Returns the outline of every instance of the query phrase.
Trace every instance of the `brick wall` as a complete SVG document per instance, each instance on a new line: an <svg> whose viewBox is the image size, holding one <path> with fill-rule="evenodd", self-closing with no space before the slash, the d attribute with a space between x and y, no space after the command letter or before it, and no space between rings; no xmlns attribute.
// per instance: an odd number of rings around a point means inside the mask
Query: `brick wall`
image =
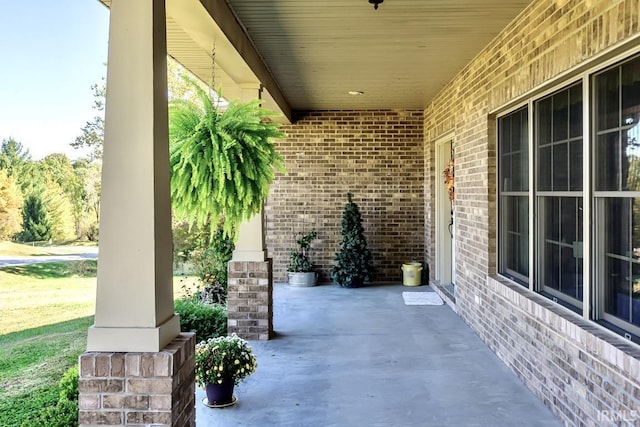
<svg viewBox="0 0 640 427"><path fill-rule="evenodd" d="M364 111L319 111L300 114L292 125L283 127L289 137L277 142L277 149L285 158L288 175L277 177L271 188L270 196L265 207L266 219L266 240L270 257L274 259L274 281L287 281L286 269L289 261L289 248L293 246L295 233L316 228L319 238L313 242L312 260L319 268L321 281L328 281L340 240L340 225L347 192L352 192L361 212L368 245L373 254L379 273L375 280L402 280L401 263L413 260L423 261L423 229L424 203L422 179L423 173L423 142L422 111L370 110Z"/></svg>
<svg viewBox="0 0 640 427"><path fill-rule="evenodd" d="M183 333L177 337L159 353L119 353L85 352L79 357L79 426L109 425L174 426L195 426L195 333Z"/></svg>
<svg viewBox="0 0 640 427"><path fill-rule="evenodd" d="M248 340L269 340L273 334L273 291L272 260L261 262L233 261L228 264L228 335L235 333L242 338Z"/></svg>
<svg viewBox="0 0 640 427"><path fill-rule="evenodd" d="M425 144L425 251L430 262L434 263L435 233L434 227L435 207L431 201L440 175L435 169L435 141L442 135L453 130L456 159L456 242L457 248L456 307L459 314L562 420L569 425L605 425L602 416L610 411L631 415L640 408L640 383L638 379L638 348L612 333L531 292L490 278L496 271L496 153L493 111L525 100L534 93L582 72L595 55L614 48L618 49L639 32L640 5L638 1L592 0L540 0L534 2L500 34L433 99L424 111Z"/></svg>

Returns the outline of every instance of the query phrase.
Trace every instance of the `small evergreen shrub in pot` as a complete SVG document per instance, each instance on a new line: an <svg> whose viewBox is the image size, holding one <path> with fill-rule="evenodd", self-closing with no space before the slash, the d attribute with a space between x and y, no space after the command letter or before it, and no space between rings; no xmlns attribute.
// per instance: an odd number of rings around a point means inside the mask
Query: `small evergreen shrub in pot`
<svg viewBox="0 0 640 427"><path fill-rule="evenodd" d="M290 284L294 286L315 286L317 283L317 274L314 270L314 266L310 260L311 242L317 238L317 232L313 230L305 234L301 233L299 237L296 241L297 247L290 249L290 262L287 270Z"/></svg>
<svg viewBox="0 0 640 427"><path fill-rule="evenodd" d="M343 287L357 287L371 281L375 270L371 253L368 249L362 224L362 219L357 204L353 202L351 193L347 194L348 202L344 208L341 225L341 232L342 238L339 250L335 257L336 264L332 270L332 277L335 282Z"/></svg>

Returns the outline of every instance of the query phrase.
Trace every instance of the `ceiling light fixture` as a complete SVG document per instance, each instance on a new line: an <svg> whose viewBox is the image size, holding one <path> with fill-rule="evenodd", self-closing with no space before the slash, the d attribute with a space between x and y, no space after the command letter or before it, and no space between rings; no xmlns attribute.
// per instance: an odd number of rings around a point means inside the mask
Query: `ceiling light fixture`
<svg viewBox="0 0 640 427"><path fill-rule="evenodd" d="M351 95L355 96L362 95L365 93L362 91L348 91L348 94Z"/></svg>
<svg viewBox="0 0 640 427"><path fill-rule="evenodd" d="M374 9L378 10L378 5L384 1L385 0L368 0L369 2L370 3L374 5Z"/></svg>

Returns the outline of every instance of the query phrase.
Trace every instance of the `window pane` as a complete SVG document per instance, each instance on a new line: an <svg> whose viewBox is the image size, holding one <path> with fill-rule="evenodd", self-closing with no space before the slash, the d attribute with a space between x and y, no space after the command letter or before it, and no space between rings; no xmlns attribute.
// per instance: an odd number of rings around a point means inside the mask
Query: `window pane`
<svg viewBox="0 0 640 427"><path fill-rule="evenodd" d="M511 157L512 156L508 155L501 156L500 172L501 180L500 178L501 186L501 191L513 191L511 176Z"/></svg>
<svg viewBox="0 0 640 427"><path fill-rule="evenodd" d="M569 137L572 138L583 136L583 125L582 116L583 111L582 88L582 83L569 88Z"/></svg>
<svg viewBox="0 0 640 427"><path fill-rule="evenodd" d="M553 177L552 191L568 191L568 176L567 143L554 145L552 157L553 169L552 175Z"/></svg>
<svg viewBox="0 0 640 427"><path fill-rule="evenodd" d="M560 242L560 219L559 210L560 198L554 197L543 197L539 199L540 207L543 213L543 217L545 220L544 227L540 227L544 230L542 234L546 240L551 240L555 242Z"/></svg>
<svg viewBox="0 0 640 427"><path fill-rule="evenodd" d="M621 86L622 98L622 125L632 125L638 123L640 108L640 58L637 59L622 66Z"/></svg>
<svg viewBox="0 0 640 427"><path fill-rule="evenodd" d="M640 326L640 232L638 224L640 223L640 198L611 198L598 200L604 215L602 219L606 226L599 230L599 238L603 241L604 259L603 283L605 312L627 322Z"/></svg>
<svg viewBox="0 0 640 427"><path fill-rule="evenodd" d="M561 262L560 257L560 247L554 243L545 243L543 253L544 254L542 264L544 267L543 275L544 279L544 286L559 290L560 290L560 266Z"/></svg>
<svg viewBox="0 0 640 427"><path fill-rule="evenodd" d="M598 131L616 128L620 126L619 113L619 69L616 68L599 75L596 81L597 90L596 94L597 102L597 109L596 118L597 124L596 128Z"/></svg>
<svg viewBox="0 0 640 427"><path fill-rule="evenodd" d="M632 219L630 207L633 199L629 198L608 198L601 201L604 205L602 222L600 227L598 227L601 231L601 240L604 250L607 255L618 255L624 257L631 257L630 248L631 249L629 232Z"/></svg>
<svg viewBox="0 0 640 427"><path fill-rule="evenodd" d="M629 306L629 285L630 263L624 260L608 257L605 264L606 270L604 278L605 284L605 312L620 318L625 321L629 321Z"/></svg>
<svg viewBox="0 0 640 427"><path fill-rule="evenodd" d="M507 116L500 119L499 122L499 141L501 157L512 152L511 144L511 116Z"/></svg>
<svg viewBox="0 0 640 427"><path fill-rule="evenodd" d="M513 278L522 283L527 283L529 272L529 234L528 230L529 206L527 192L529 187L528 156L529 145L528 138L528 109L525 107L506 116L502 117L498 120L498 156L500 160L499 183L500 192L520 193L516 195L508 195L500 194L499 219L499 248L500 272Z"/></svg>
<svg viewBox="0 0 640 427"><path fill-rule="evenodd" d="M499 119L499 143L500 171L499 171L501 191L527 191L528 187L528 148L527 116L526 109L519 111Z"/></svg>
<svg viewBox="0 0 640 427"><path fill-rule="evenodd" d="M503 197L501 201L501 230L505 236L502 240L503 244L501 248L503 263L501 272L506 272L510 270L523 276L528 276L528 264L529 260L528 251L528 197L512 196L510 197Z"/></svg>
<svg viewBox="0 0 640 427"><path fill-rule="evenodd" d="M552 97L553 102L552 123L553 121L552 141L565 141L568 137L568 91L564 91Z"/></svg>
<svg viewBox="0 0 640 427"><path fill-rule="evenodd" d="M536 103L535 111L537 119L536 138L540 147L550 143L551 141L552 119L551 121L552 98L549 97Z"/></svg>
<svg viewBox="0 0 640 427"><path fill-rule="evenodd" d="M519 191L528 191L529 187L528 180L528 145L529 147L528 138L528 110L523 107L516 115L519 119L518 124L517 122L518 131L514 138L517 136L518 146L518 150L520 154L520 163L517 171L521 177ZM516 127L515 123L512 127Z"/></svg>
<svg viewBox="0 0 640 427"><path fill-rule="evenodd" d="M554 289L571 297L580 300L582 296L582 284L583 280L582 265L583 252L582 247L582 199L573 197L539 197L539 207L542 211L540 227L545 242L540 246L540 274L542 278L542 286Z"/></svg>
<svg viewBox="0 0 640 427"><path fill-rule="evenodd" d="M620 152L619 148L618 133L614 132L597 137L596 148L596 160L597 164L596 173L596 191L615 191L619 190L620 175L619 162Z"/></svg>
<svg viewBox="0 0 640 427"><path fill-rule="evenodd" d="M551 167L551 161L552 146L547 146L539 149L538 156L538 191L551 191L552 187L551 184L552 180Z"/></svg>
<svg viewBox="0 0 640 427"><path fill-rule="evenodd" d="M630 299L631 297L630 306L630 311L631 317L630 322L637 326L640 326L640 264L636 263L632 263L632 275L631 290Z"/></svg>
<svg viewBox="0 0 640 427"><path fill-rule="evenodd" d="M583 156L582 151L583 143L582 139L577 141L572 141L569 146L569 191L581 191L583 188L582 184L583 180Z"/></svg>
<svg viewBox="0 0 640 427"><path fill-rule="evenodd" d="M638 157L638 153L634 153L632 154L628 154L623 160L624 167L622 172L624 177L624 190L633 191L640 191L640 157ZM627 149L627 153L629 153L629 149Z"/></svg>
<svg viewBox="0 0 640 427"><path fill-rule="evenodd" d="M632 229L632 250L631 257L635 260L640 260L640 198L633 198Z"/></svg>
<svg viewBox="0 0 640 427"><path fill-rule="evenodd" d="M582 281L581 264L580 260L575 256L575 252L572 247L564 246L560 248L560 292L576 299L581 299L582 291Z"/></svg>

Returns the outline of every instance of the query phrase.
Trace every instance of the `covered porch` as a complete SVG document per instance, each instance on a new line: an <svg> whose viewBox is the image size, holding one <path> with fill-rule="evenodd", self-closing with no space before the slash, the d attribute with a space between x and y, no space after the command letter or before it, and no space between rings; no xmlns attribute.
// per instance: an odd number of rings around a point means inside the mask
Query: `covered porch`
<svg viewBox="0 0 640 427"><path fill-rule="evenodd" d="M101 237L96 324L89 332L89 357L81 369L81 424L192 425L193 338L180 336L170 294L170 205L168 183L165 58L167 52L206 81L213 71L231 98L264 98L266 106L281 112L288 137L277 142L290 174L277 177L263 213L240 236L240 249L234 257L255 285L269 284L264 301L269 300L273 281L284 281L287 248L294 233L313 226L319 230L318 264L326 279L335 252L341 211L347 191L353 192L365 219L365 228L381 273L377 280L398 280L401 262L416 259L429 266L431 286L456 286L451 301L459 318L445 306L425 310L403 307L398 295L402 288L372 287L336 299L341 290L325 287L309 290L320 294L313 304L295 309L296 299L275 285L275 331L284 334L269 343L255 343L263 359L274 360L274 370L298 370L306 347L326 356L338 372L351 362L398 375L406 394L391 408L377 394L361 404L364 409L383 407L392 413L427 396L413 411L429 408L427 417L464 422L488 413L487 425L498 425L494 415L522 424L529 416L511 417L523 407L546 405L568 426L637 419L640 405L638 319L615 319L616 327L607 326L604 290L610 281L599 275L592 222L583 221L584 251L571 251L585 279L578 310L572 310L545 295L536 243L529 233L544 237L536 220L534 181L534 110L544 98L579 82L586 101L597 76L613 67L635 67L640 50L640 9L637 0L595 1L547 0L497 1L385 1L376 11L366 0L344 1L104 0L112 9L105 135ZM571 142L586 153L580 159L585 183L591 182L593 165L594 105L585 101L570 115L559 107L553 120L574 119L585 138ZM323 373L314 384L323 386L322 402L345 410L311 417L348 416L350 394L362 396L355 380L342 384ZM274 385L257 371L238 407L222 414L252 413L247 402ZM628 84L611 89L616 97L619 91L636 109L640 74L629 73ZM442 172L455 161L455 197L448 195ZM635 118L612 108L615 124L636 125ZM503 373L510 396L493 387L492 373ZM506 265L517 246L519 276L509 276ZM572 195L590 206L592 193L587 183ZM505 202L520 201L518 215L506 215ZM260 411L286 423L272 403ZM386 354L383 349L407 343L406 352ZM284 321L290 317L309 330L290 329ZM124 394L114 409L107 395ZM519 377L539 400L538 404L517 380ZM339 418L326 418L327 425L344 425ZM487 365L465 359L472 352ZM369 372L357 378L373 386ZM347 351L339 352L345 342L356 342ZM639 263L635 246L629 263ZM147 393L147 398L130 397L131 392ZM303 317L317 309L334 311ZM289 357L270 356L271 348ZM117 381L112 378L114 363L118 364ZM523 188L511 188L513 177ZM383 377L394 390L393 377ZM408 330L405 321L420 327Z"/></svg>
<svg viewBox="0 0 640 427"><path fill-rule="evenodd" d="M297 288L281 283L274 284L274 340L251 342L259 362L258 371L236 387L237 405L222 409L209 409L201 403L206 394L199 388L196 392L196 424L206 426L277 426L281 427L318 426L387 426L419 427L432 425L441 427L480 426L560 426L564 424L524 385L447 305L404 306L402 292L433 292L428 287L407 288L396 281L359 289L347 289L332 285L323 285L312 288Z"/></svg>

